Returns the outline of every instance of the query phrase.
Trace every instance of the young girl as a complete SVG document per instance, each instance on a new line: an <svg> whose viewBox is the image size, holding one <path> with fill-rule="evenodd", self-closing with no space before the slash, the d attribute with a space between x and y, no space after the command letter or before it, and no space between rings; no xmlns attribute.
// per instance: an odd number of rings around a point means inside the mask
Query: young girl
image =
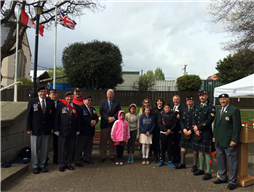
<svg viewBox="0 0 254 192"><path fill-rule="evenodd" d="M125 112L122 110L120 110L118 114L118 120L115 121L112 128L111 133L111 137L114 142L115 142L117 155L116 164L117 165L123 165L123 153L124 147L128 141L129 137L129 126L127 122L125 120Z"/></svg>
<svg viewBox="0 0 254 192"><path fill-rule="evenodd" d="M155 122L154 117L155 116L151 115L151 108L148 106L147 105L144 109L144 113L140 118L139 126L141 132L139 141L142 145L142 152L143 158L142 165L149 164L148 157L149 156L150 144L152 144L152 134L151 134L155 126Z"/></svg>
<svg viewBox="0 0 254 192"><path fill-rule="evenodd" d="M130 139L129 139L127 151L128 151L128 158L127 163L134 163L134 159L135 143L136 138L140 137L139 136L139 115L137 113L137 108L136 104L132 103L129 107L129 112L127 113L125 118L129 125L130 131ZM132 153L129 152L131 151Z"/></svg>

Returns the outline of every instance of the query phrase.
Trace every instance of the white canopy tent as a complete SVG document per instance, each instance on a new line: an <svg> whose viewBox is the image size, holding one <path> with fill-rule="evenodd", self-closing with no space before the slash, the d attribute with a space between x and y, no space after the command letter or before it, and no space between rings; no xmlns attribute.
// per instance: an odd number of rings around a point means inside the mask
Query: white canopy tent
<svg viewBox="0 0 254 192"><path fill-rule="evenodd" d="M240 99L241 98L254 98L254 74L248 76L238 80L222 86L214 88L214 104L215 102L215 97L217 97L221 94L226 93L228 94L230 98L238 98L238 102Z"/></svg>

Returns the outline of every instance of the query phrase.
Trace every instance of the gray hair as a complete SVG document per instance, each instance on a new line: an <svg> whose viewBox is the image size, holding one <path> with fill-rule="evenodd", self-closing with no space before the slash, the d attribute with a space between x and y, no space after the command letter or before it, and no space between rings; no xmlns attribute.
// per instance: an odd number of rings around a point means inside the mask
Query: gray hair
<svg viewBox="0 0 254 192"><path fill-rule="evenodd" d="M108 88L107 93L110 92L113 94L114 94L114 90L113 89L109 89Z"/></svg>
<svg viewBox="0 0 254 192"><path fill-rule="evenodd" d="M179 95L174 95L172 99L173 101L174 97L178 97L179 100L181 100Z"/></svg>

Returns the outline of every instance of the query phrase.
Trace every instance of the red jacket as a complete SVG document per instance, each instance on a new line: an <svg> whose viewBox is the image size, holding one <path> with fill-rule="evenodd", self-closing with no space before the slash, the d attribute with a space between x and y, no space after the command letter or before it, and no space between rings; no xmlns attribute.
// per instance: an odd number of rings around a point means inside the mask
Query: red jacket
<svg viewBox="0 0 254 192"><path fill-rule="evenodd" d="M82 105L83 103L83 96L80 96L80 99L77 100L75 97L75 95L72 102L78 105Z"/></svg>

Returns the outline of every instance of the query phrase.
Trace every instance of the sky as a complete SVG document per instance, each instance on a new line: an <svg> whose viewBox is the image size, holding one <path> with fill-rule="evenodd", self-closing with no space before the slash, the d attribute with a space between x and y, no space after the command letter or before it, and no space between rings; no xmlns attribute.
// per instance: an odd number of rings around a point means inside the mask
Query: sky
<svg viewBox="0 0 254 192"><path fill-rule="evenodd" d="M75 30L71 30L60 25L57 25L57 66L62 65L61 60L63 49L74 42L89 42L93 40L108 41L118 46L123 56L122 71L139 71L143 70L144 73L149 70L154 70L159 66L165 75L166 80L174 80L183 75L183 66L187 65L186 70L188 74L194 74L199 75L201 79L206 79L217 72L215 68L217 62L231 53L223 50L221 43L229 40L226 33L223 33L223 23L216 24L211 22L212 18L208 8L210 1L171 1L167 0L161 1L122 1L100 1L100 4L106 8L102 10L94 12L87 10L85 15L78 18L69 17L77 22ZM42 69L40 66L48 68L53 68L54 58L54 29L52 25L52 30L45 30L44 37L39 36L38 59L38 69ZM32 55L34 55L35 33L35 29L27 29L28 37ZM34 63L33 56L31 62ZM33 63L30 68L33 69Z"/></svg>

